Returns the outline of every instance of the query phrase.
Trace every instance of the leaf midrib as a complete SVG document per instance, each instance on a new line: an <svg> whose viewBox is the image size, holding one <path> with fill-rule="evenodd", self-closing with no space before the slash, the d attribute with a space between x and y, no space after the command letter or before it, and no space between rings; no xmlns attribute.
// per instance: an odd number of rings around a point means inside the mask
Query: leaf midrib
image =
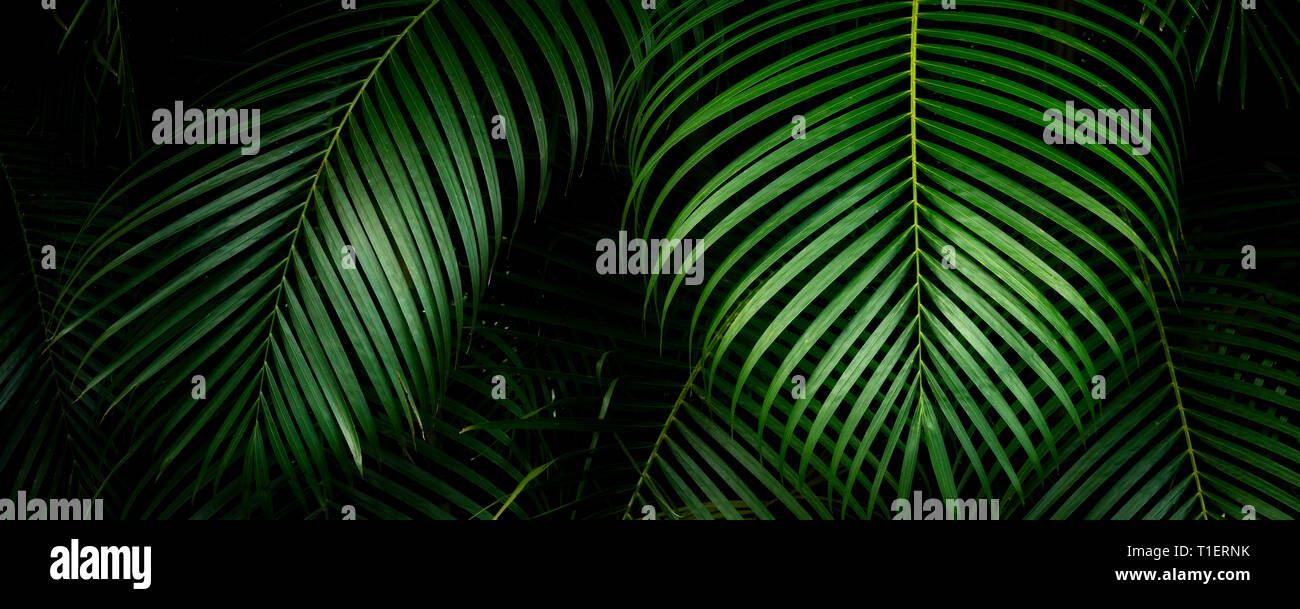
<svg viewBox="0 0 1300 609"><path fill-rule="evenodd" d="M1192 443L1180 386L1177 379L1176 371L1165 329L1165 324L1158 306L1153 311L1165 359L1165 363L1170 375L1170 380L1174 395L1176 408L1180 421L1180 427L1187 448L1186 452L1190 460L1192 478L1196 485L1196 496L1200 505L1200 515L1202 519L1208 520L1208 514L1199 470L1197 465L1195 452ZM1154 292L1145 262L1139 257L1143 277L1148 289Z"/></svg>
<svg viewBox="0 0 1300 609"><path fill-rule="evenodd" d="M54 338L51 334L51 324L52 314L45 309L36 272L34 259L30 252L33 244L28 236L18 195L10 170L2 155L0 155L0 171L3 175L13 203L33 283L33 295L36 302L36 308L40 311L42 342L46 345L41 351L46 357L51 375L54 379L55 390L62 399L58 401L60 412L59 420L61 424L67 425L67 409L74 401L64 390L64 383L72 384L59 371L51 349ZM76 453L72 450L72 458L75 472L78 461Z"/></svg>
<svg viewBox="0 0 1300 609"><path fill-rule="evenodd" d="M299 219L291 235L286 257L281 277L276 286L276 295L271 314L277 318L280 314L280 302L289 269L296 251L297 238L302 228L309 205L316 193L319 180L339 139L343 128L348 122L356 105L360 100L386 60L416 25L440 0L432 0L420 13L416 14L402 31L395 35L393 41L381 56L377 58L370 72L362 81L354 97L348 104L324 152L320 163L309 186ZM261 364L256 382L259 386L258 395L264 395L265 385L271 345L277 324L274 317L270 320L267 337L262 344L263 351Z"/></svg>
<svg viewBox="0 0 1300 609"><path fill-rule="evenodd" d="M920 294L920 246L919 207L917 177L918 170L917 153L916 87L917 43L919 10L920 0L912 0L912 12L910 28L909 57L909 111L911 144L910 155L912 195L914 243L916 266L917 339L920 346L918 350L918 384L923 373L922 350L924 346L919 320L922 314ZM623 519L630 519L631 509L644 481L648 478L650 468L658 456L660 446L667 435L679 409L693 385L696 376L711 353L711 349L707 349L693 369L671 410L644 466L639 473L638 479L623 515ZM924 411L924 397L923 392L917 397L920 401L916 421L921 422ZM734 319L734 312L732 318L727 320L718 333L721 337ZM744 307L736 307L737 314Z"/></svg>
<svg viewBox="0 0 1300 609"><path fill-rule="evenodd" d="M914 244L916 308L917 366L918 407L913 430L924 424L925 407L923 378L924 372L924 343L922 332L923 308L921 300L921 261L918 188L917 135L917 116L916 112L917 88L917 46L920 0L912 0L912 10L909 49L909 94L910 154Z"/></svg>

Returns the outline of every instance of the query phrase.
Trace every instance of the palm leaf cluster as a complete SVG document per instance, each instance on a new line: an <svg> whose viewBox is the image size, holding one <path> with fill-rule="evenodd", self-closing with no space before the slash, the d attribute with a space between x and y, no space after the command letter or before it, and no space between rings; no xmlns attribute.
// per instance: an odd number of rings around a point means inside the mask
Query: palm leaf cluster
<svg viewBox="0 0 1300 609"><path fill-rule="evenodd" d="M1285 96L1297 81L1283 59L1297 41L1284 22L1239 12L1234 3L964 0L948 11L939 2L854 0L637 2L391 0L341 12L332 1L283 16L250 65L189 106L261 109L260 153L219 146L153 146L108 180L69 163L20 120L5 122L0 161L19 223L8 241L0 414L8 437L0 469L12 489L106 498L116 518L338 517L345 505L364 518L889 518L896 497L998 498L1003 518L1242 518L1293 518L1300 510L1300 428L1296 427L1300 326L1292 233L1297 176L1282 172L1234 177L1192 165L1190 102L1208 57L1221 52L1220 85L1235 31L1248 32ZM705 245L700 286L678 275L597 275L592 245L623 230L640 238L700 239ZM1149 155L1125 145L1053 146L1043 140L1044 110L1065 107L1151 109ZM39 250L58 243L59 268L41 269ZM116 61L125 70L120 34L100 33ZM1259 268L1242 268L1242 244L1258 247Z"/></svg>

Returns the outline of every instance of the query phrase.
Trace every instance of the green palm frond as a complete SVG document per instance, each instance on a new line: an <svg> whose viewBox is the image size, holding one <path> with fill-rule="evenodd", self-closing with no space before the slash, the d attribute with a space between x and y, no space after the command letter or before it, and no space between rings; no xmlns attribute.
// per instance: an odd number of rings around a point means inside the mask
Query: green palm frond
<svg viewBox="0 0 1300 609"><path fill-rule="evenodd" d="M63 292L59 339L81 330L91 317L66 311L67 302L100 287L106 274L133 264L139 270L99 300L111 304L134 293L138 301L107 327L88 352L125 332L136 332L129 348L102 368L83 388L94 391L112 373L128 379L133 391L115 399L132 401L125 417L151 441L140 456L151 460L149 479L140 484L124 511L144 515L175 512L207 485L219 494L241 462L261 480L270 481L271 452L282 469L296 463L301 476L287 479L294 491L329 506L326 469L338 464L360 473L366 452L392 433L408 442L430 437L429 427L502 241L531 196L540 204L558 167L571 174L585 152L600 95L612 79L599 32L574 28L591 17L584 2L510 5L402 1L320 17L282 35L283 49L232 81L243 88L214 103L186 103L187 107L261 108L261 151L250 156L221 147L154 148L99 201L97 213L130 203L131 212L94 237L90 258L122 242L131 248L101 264L75 267L76 288ZM191 376L204 375L209 393L204 401L191 398ZM491 138L495 115L505 118L505 141ZM344 268L342 259L355 253L356 269Z"/></svg>
<svg viewBox="0 0 1300 609"><path fill-rule="evenodd" d="M68 266L79 254L65 238L79 228L80 219L89 210L97 191L89 184L67 178L76 169L50 140L30 133L30 125L6 116L0 123L0 176L6 216L4 241L3 304L0 308L0 354L0 425L9 435L0 452L0 475L10 496L22 489L34 494L97 496L109 472L105 463L114 457L95 417L107 396L102 390L76 398L75 388L87 378L76 374L81 358L102 326L88 325L85 332L72 333L57 345L51 345L55 332L54 301L69 279ZM90 308L89 298L69 303L72 310L80 312ZM121 274L106 275L106 282L121 281Z"/></svg>
<svg viewBox="0 0 1300 609"><path fill-rule="evenodd" d="M838 515L881 508L881 496L905 496L920 485L950 498L962 492L998 497L1002 488L1026 491L1013 462L1023 459L1040 472L1057 464L1061 418L1080 434L1091 406L1085 386L1100 369L1095 336L1113 356L1138 350L1131 311L1112 294L1125 285L1152 310L1156 293L1145 286L1139 258L1164 290L1171 289L1176 242L1181 81L1162 75L1174 52L1148 32L1142 48L1124 37L1147 32L1132 19L1097 2L1071 13L1018 2L964 2L953 12L922 2L844 3L832 2L775 4L730 20L656 80L632 121L634 184L627 214L644 237L701 238L708 248L710 277L694 291L675 277L663 292L664 316L679 302L690 308L693 343L706 346L705 387L730 409L728 425L750 425L752 446L777 446L770 459L793 481L823 460L830 497L843 496ZM1110 146L1055 148L1037 137L1047 108L1060 108L1068 99L1088 108L1151 108L1154 122L1149 156ZM681 18L655 37L661 50L736 3L680 4ZM695 103L696 94L736 66L751 66L705 102ZM705 164L719 147L741 139L749 146L724 165ZM805 376L807 399L791 399L793 376ZM790 123L795 114L806 119L806 139L793 138ZM960 256L954 270L941 265L946 245ZM1070 23L1073 37L1044 24ZM957 475L965 466L974 467L974 480ZM1105 317L1121 321L1114 332Z"/></svg>
<svg viewBox="0 0 1300 609"><path fill-rule="evenodd" d="M1300 287L1293 278L1300 265L1300 252L1289 245L1296 224L1269 225L1276 212L1293 206L1300 197L1296 176L1246 175L1191 184L1190 205L1198 211L1188 216L1189 253L1182 258L1182 295L1177 304L1166 301L1158 313L1164 329L1152 328L1158 339L1144 356L1143 374L1106 407L1105 433L1066 470L1029 512L1029 517L1152 518L1243 518L1293 519L1300 509L1300 434L1292 422L1300 405L1294 396L1300 389ZM1256 247L1257 265L1244 269L1244 246Z"/></svg>

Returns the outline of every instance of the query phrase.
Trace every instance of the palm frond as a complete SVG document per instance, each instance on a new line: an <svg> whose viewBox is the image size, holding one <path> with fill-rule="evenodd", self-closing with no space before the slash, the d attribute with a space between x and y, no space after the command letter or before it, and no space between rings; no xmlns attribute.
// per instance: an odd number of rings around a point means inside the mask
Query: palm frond
<svg viewBox="0 0 1300 609"><path fill-rule="evenodd" d="M154 147L101 198L95 213L129 205L131 210L104 232L86 231L93 239L87 259L74 268L75 287L62 292L59 340L81 330L99 310L75 316L66 304L102 286L105 275L133 264L140 270L99 298L107 305L135 293L139 301L110 323L87 353L126 332L136 332L129 346L83 385L90 392L115 374L127 379L133 391L116 395L114 405L131 398L129 419L149 446L137 446L150 474L136 489L123 511L145 516L176 511L207 485L218 495L244 462L259 479L271 480L268 452L282 471L297 463L301 476L286 479L294 492L327 507L329 460L358 473L385 433L399 433L408 443L431 436L429 428L503 238L523 214L526 197L541 203L558 165L572 170L585 153L600 82L610 83L609 64L578 43L572 25L590 10L580 2L541 5L394 1L342 13L326 7L275 42L282 49L222 88L236 91L206 107L261 109L261 150L249 157L228 146ZM88 263L119 243L130 249L99 264ZM202 375L209 394L194 400L192 377ZM505 140L490 136L504 118ZM556 90L558 99L542 98L543 90Z"/></svg>
<svg viewBox="0 0 1300 609"><path fill-rule="evenodd" d="M56 346L50 345L55 334L54 300L69 280L68 266L79 254L65 238L76 232L81 218L89 210L96 193L88 183L68 180L68 174L77 170L49 139L30 133L30 125L7 116L0 123L0 188L7 210L3 278L3 304L0 308L0 354L0 426L7 435L0 453L0 475L9 496L22 489L34 496L99 497L110 471L106 464L114 454L95 417L106 396L99 390L76 399L75 387L86 380L75 372L98 326L88 325L89 332L74 332ZM69 303L74 311L85 311L92 305L87 298ZM106 276L106 282L120 281L120 274Z"/></svg>
<svg viewBox="0 0 1300 609"><path fill-rule="evenodd" d="M1292 422L1300 405L1293 394L1300 388L1300 315L1300 287L1293 278L1300 265L1300 253L1289 244L1295 224L1267 225L1279 210L1293 207L1300 196L1295 175L1231 175L1191 184L1188 254L1182 258L1182 297L1175 303L1167 299L1160 307L1158 335L1145 355L1141 380L1124 387L1114 403L1106 404L1106 432L1061 475L1027 514L1031 517L1148 518L1251 518L1293 519L1300 511L1300 433ZM1244 246L1257 248L1257 268L1245 269Z"/></svg>
<svg viewBox="0 0 1300 609"><path fill-rule="evenodd" d="M811 468L827 478L826 498L842 497L838 515L881 508L881 496L907 496L920 485L943 497L1025 491L1017 460L1042 473L1059 463L1063 419L1079 434L1092 404L1084 387L1101 369L1094 336L1121 366L1138 348L1131 309L1112 295L1123 286L1153 311L1157 292L1172 289L1178 218L1175 189L1179 173L1181 80L1164 76L1174 52L1130 17L1092 1L1074 13L1019 2L963 2L955 12L922 2L856 2L778 3L726 19L736 2L683 3L655 37L659 53L718 14L726 25L697 44L653 84L631 123L633 190L626 213L643 237L699 238L707 245L709 279L699 288L686 287L680 274L648 295L663 302L661 320L683 303L690 312L692 342L703 354L706 395L727 405L730 427L751 426L750 443L782 475L799 482ZM1110 146L1054 148L1035 135L1044 125L1044 111L1072 100L1083 108L1150 108L1154 122L1149 156ZM724 74L735 74L709 99L696 103L697 94ZM1160 284L1148 289L1132 248ZM806 379L806 398L791 397L794 376ZM724 146L737 147L726 163L707 163ZM806 138L792 137L791 118L806 120ZM974 480L956 475L966 465L974 467ZM950 252L959 256L954 269L942 263ZM1145 37L1142 47L1126 40L1132 32Z"/></svg>

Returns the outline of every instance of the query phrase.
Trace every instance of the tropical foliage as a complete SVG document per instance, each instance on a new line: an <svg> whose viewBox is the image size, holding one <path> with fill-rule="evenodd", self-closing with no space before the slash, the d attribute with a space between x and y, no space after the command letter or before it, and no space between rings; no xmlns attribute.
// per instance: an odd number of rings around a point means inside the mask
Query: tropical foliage
<svg viewBox="0 0 1300 609"><path fill-rule="evenodd" d="M332 0L280 17L249 63L189 107L260 108L260 153L224 146L139 145L151 128L131 93L129 7L67 8L50 48L94 83L59 94L104 108L102 122L29 111L9 96L0 161L16 221L6 240L0 392L0 479L16 492L105 498L118 518L338 518L346 505L363 518L891 518L897 497L998 498L1003 518L1295 518L1300 507L1300 286L1295 282L1298 173L1226 173L1193 129L1191 99L1235 69L1244 105L1248 64L1273 86L1249 88L1251 103L1285 103L1300 84L1287 61L1300 43L1287 19L1297 2L1262 3L1256 14L1234 2L960 1L738 0L620 1L386 0L343 11ZM598 275L593 245L622 231L638 237L703 241L699 286L679 275ZM1060 146L1046 143L1044 112L1069 107L1150 109L1148 155L1124 145ZM102 134L130 163L119 170L96 156L60 154L68 136L32 126L60 122L73 131ZM57 267L43 267L43 246L55 245Z"/></svg>

